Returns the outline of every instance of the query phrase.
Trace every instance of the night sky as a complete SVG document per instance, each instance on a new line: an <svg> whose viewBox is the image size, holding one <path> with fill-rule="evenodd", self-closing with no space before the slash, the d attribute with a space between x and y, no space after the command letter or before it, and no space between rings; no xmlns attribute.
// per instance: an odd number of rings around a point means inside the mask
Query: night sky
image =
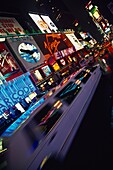
<svg viewBox="0 0 113 170"><path fill-rule="evenodd" d="M87 17L87 15L85 9L86 4L91 0L81 0L83 1L79 0L74 0L76 1L70 0L62 0L69 9L73 14L73 15L79 19L80 21L81 19L83 23L86 21L84 21ZM105 18L109 20L110 23L113 23L113 15L110 11L107 6L110 2L113 2L113 0L103 0L105 1L101 0L92 0L93 5L99 6L98 7L99 9L102 14Z"/></svg>
<svg viewBox="0 0 113 170"><path fill-rule="evenodd" d="M88 0L62 0L69 10L71 14L72 14L76 21L77 19L79 23L80 24L84 31L90 32L91 34L94 38L99 37L100 40L100 35L97 30L96 26L93 22L87 11L85 9L86 4L90 1ZM38 11L36 7L36 0L18 0L20 1L12 0L3 0L2 5L0 7L0 13L5 12L19 13L22 8L24 10L23 15L26 11L27 14L27 10L31 9L31 11ZM107 6L109 2L113 2L113 0L92 0L92 3L95 5L97 5L100 11L105 18L112 24L113 24L113 15L110 11ZM59 0L55 0L53 0L58 2L59 1L59 5L61 4Z"/></svg>
<svg viewBox="0 0 113 170"><path fill-rule="evenodd" d="M79 23L83 29L83 30L88 32L91 33L92 36L98 40L101 38L100 35L100 34L97 30L97 28L95 24L93 23L92 19L89 15L87 11L85 9L86 4L90 1L88 0L81 0L83 1L77 0L76 1L70 0L63 0L63 1L68 8L76 19L77 19ZM109 23L112 24L113 24L113 15L110 11L107 6L111 1L113 2L113 0L103 0L105 1L101 0L94 0L92 1L93 5L99 6L98 7L98 8L101 13L104 17L104 18L108 19Z"/></svg>
<svg viewBox="0 0 113 170"><path fill-rule="evenodd" d="M88 0L62 0L67 7L73 15L74 17L80 21L82 25L85 24L87 25L86 22L87 19L89 19L89 17L86 11L85 10L85 5L90 1ZM3 0L1 5L0 6L0 12L4 11L7 12L13 12L18 13L21 8L26 9L31 8L31 6L35 9L36 0L18 0L20 1L12 0ZM113 0L92 0L93 4L97 5L99 8L99 9L105 18L109 20L109 22L113 23L113 13L112 15L110 11L107 7L107 6L109 2L113 2ZM53 0L58 2L59 1L59 6L60 4L62 5L59 0ZM46 0L45 1L46 3Z"/></svg>

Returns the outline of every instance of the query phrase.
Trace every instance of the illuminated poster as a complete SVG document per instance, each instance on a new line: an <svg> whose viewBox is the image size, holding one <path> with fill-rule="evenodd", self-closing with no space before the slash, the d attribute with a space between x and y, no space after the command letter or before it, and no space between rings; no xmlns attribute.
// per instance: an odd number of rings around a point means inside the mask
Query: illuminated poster
<svg viewBox="0 0 113 170"><path fill-rule="evenodd" d="M4 79L9 80L21 74L22 72L21 73L20 69L14 59L11 54L8 50L5 44L4 43L0 43L0 75L4 77Z"/></svg>
<svg viewBox="0 0 113 170"><path fill-rule="evenodd" d="M38 71L40 70L36 70L32 73L33 79L34 77L35 82L43 80L43 78L40 72Z"/></svg>
<svg viewBox="0 0 113 170"><path fill-rule="evenodd" d="M48 25L47 24L38 14L33 14L29 13L30 16L35 23L42 32L43 33L51 33L51 32Z"/></svg>
<svg viewBox="0 0 113 170"><path fill-rule="evenodd" d="M11 39L13 38L8 38L7 41L10 46L16 55L15 54L15 58L21 63L22 68L24 68L24 70L29 71L33 68L43 63L45 59L41 51L37 45L35 41L32 36L28 37L24 37L18 38Z"/></svg>
<svg viewBox="0 0 113 170"><path fill-rule="evenodd" d="M23 29L20 24L19 24L15 18L9 17L0 17L0 35L14 34L18 33L21 34L25 34Z"/></svg>
<svg viewBox="0 0 113 170"><path fill-rule="evenodd" d="M49 17L50 16L46 16L42 15L41 16L46 23L47 23L49 27L52 32L57 32L58 30L58 29Z"/></svg>
<svg viewBox="0 0 113 170"><path fill-rule="evenodd" d="M66 35L71 42L74 46L76 50L77 51L84 48L83 47L82 45L73 33L68 33L70 34L66 34Z"/></svg>
<svg viewBox="0 0 113 170"><path fill-rule="evenodd" d="M41 67L42 71L44 72L45 76L49 76L52 72L48 65L44 65L46 66Z"/></svg>

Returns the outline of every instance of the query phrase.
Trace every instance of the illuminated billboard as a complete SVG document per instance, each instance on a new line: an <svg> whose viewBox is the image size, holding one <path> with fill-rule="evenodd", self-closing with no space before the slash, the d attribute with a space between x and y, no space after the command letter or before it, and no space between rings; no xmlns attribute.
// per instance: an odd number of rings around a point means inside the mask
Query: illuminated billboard
<svg viewBox="0 0 113 170"><path fill-rule="evenodd" d="M58 30L58 29L52 21L49 16L41 15L41 16L46 23L47 23L49 27L52 32L57 32Z"/></svg>
<svg viewBox="0 0 113 170"><path fill-rule="evenodd" d="M83 47L82 45L73 33L70 33L66 34L66 35L71 42L74 46L76 50L77 51L84 48Z"/></svg>
<svg viewBox="0 0 113 170"><path fill-rule="evenodd" d="M17 33L21 34L25 34L23 29L20 24L19 24L15 18L9 17L0 17L0 35L4 35L13 34L15 35Z"/></svg>
<svg viewBox="0 0 113 170"><path fill-rule="evenodd" d="M38 27L41 31L43 33L51 33L51 32L47 23L37 14L33 14L29 13L29 15Z"/></svg>

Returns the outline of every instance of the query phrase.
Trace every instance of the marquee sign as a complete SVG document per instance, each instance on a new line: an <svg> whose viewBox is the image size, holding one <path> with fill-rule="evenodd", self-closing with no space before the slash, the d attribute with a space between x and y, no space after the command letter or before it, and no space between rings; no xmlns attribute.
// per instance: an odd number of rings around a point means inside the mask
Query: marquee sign
<svg viewBox="0 0 113 170"><path fill-rule="evenodd" d="M54 54L55 59L57 60L72 54L77 50L73 47L69 47L69 48L56 52Z"/></svg>

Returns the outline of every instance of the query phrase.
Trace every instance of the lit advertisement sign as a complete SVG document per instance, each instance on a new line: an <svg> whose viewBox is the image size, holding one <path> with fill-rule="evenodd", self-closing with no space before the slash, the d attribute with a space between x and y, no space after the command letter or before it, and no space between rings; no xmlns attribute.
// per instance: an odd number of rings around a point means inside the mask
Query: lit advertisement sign
<svg viewBox="0 0 113 170"><path fill-rule="evenodd" d="M61 65L65 66L66 64L66 62L63 58L61 59L60 60Z"/></svg>
<svg viewBox="0 0 113 170"><path fill-rule="evenodd" d="M46 16L42 15L41 16L46 23L47 23L49 27L52 32L57 32L58 30L58 29L49 17L50 16Z"/></svg>
<svg viewBox="0 0 113 170"><path fill-rule="evenodd" d="M69 33L71 34L66 34L66 35L71 42L74 46L76 50L77 51L84 48L83 47L82 45L73 33Z"/></svg>
<svg viewBox="0 0 113 170"><path fill-rule="evenodd" d="M56 60L59 59L60 59L73 53L76 51L74 47L71 47L57 52L53 54L55 55L54 56Z"/></svg>
<svg viewBox="0 0 113 170"><path fill-rule="evenodd" d="M41 67L42 71L44 72L45 76L48 76L52 73L51 70L48 65L44 65L46 66Z"/></svg>
<svg viewBox="0 0 113 170"><path fill-rule="evenodd" d="M6 109L10 108L16 104L21 102L21 100L27 97L28 97L28 95L34 91L36 91L36 88L31 80L31 79L28 72L25 74L23 74L12 80L0 85L0 107L1 105L0 110L0 115L5 111L3 110L8 110Z"/></svg>
<svg viewBox="0 0 113 170"><path fill-rule="evenodd" d="M99 15L98 11L94 11L96 12L92 15L97 19L100 17L100 13Z"/></svg>
<svg viewBox="0 0 113 170"><path fill-rule="evenodd" d="M45 56L49 54L52 56L55 55L53 54L64 49L68 48L68 45L64 42L62 38L62 34L55 33L52 33L48 34L40 34L33 36L33 37L38 45Z"/></svg>
<svg viewBox="0 0 113 170"><path fill-rule="evenodd" d="M33 14L29 13L30 16L35 23L42 32L43 33L51 33L51 32L46 22L37 14Z"/></svg>
<svg viewBox="0 0 113 170"><path fill-rule="evenodd" d="M38 71L40 70L36 70L32 72L31 75L35 83L39 82L39 81L43 80L43 78L40 72Z"/></svg>
<svg viewBox="0 0 113 170"><path fill-rule="evenodd" d="M53 69L56 71L60 70L60 68L58 64L59 63L56 63L52 65Z"/></svg>
<svg viewBox="0 0 113 170"><path fill-rule="evenodd" d="M38 80L42 80L43 78L38 70L35 70L34 73Z"/></svg>
<svg viewBox="0 0 113 170"><path fill-rule="evenodd" d="M21 34L25 34L23 29L20 24L19 24L15 18L5 17L0 17L0 35L14 34L15 35L17 33Z"/></svg>

